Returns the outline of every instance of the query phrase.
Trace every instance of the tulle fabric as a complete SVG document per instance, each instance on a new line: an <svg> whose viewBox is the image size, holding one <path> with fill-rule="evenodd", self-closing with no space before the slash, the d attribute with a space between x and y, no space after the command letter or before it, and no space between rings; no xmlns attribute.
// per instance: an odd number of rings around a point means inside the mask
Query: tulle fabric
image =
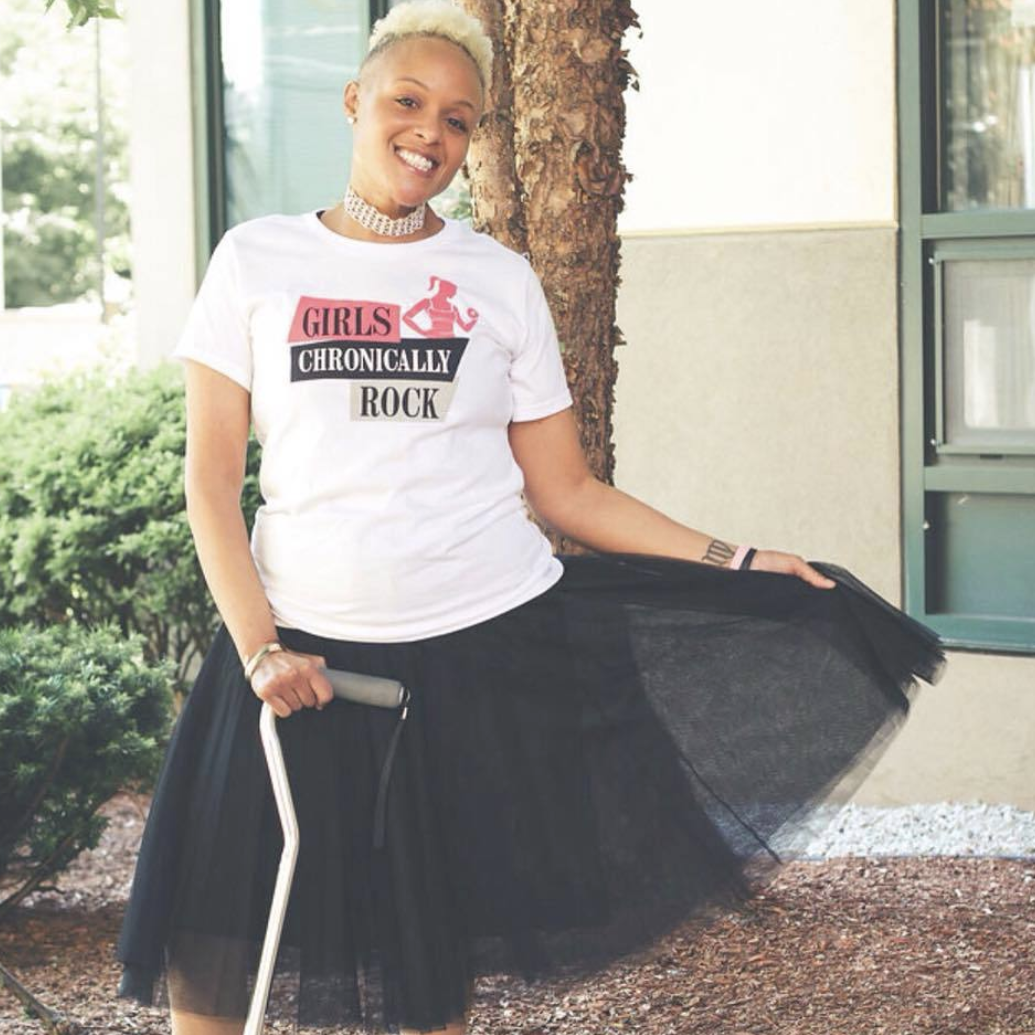
<svg viewBox="0 0 1035 1035"><path fill-rule="evenodd" d="M386 804L384 846L373 848L374 806L382 764L398 718L395 711L342 700L277 721L300 828L300 847L267 1015L316 1032L351 1025L370 1031L440 1030L464 1014L476 976L506 972L527 979L582 978L649 948L690 917L706 917L745 901L802 851L864 779L905 720L919 679L937 683L946 660L938 638L835 563L810 562L838 584L825 590L788 575L725 569L669 557L593 553L561 556L565 574L550 590L511 611L453 633L401 644L336 641L285 628L279 632L288 647L324 655L329 666L399 678L411 691L410 709L393 758ZM227 631L220 627L172 734L150 809L116 953L124 967L118 995L216 1017L245 1017L253 986L283 841L258 730L261 702L247 686Z"/></svg>

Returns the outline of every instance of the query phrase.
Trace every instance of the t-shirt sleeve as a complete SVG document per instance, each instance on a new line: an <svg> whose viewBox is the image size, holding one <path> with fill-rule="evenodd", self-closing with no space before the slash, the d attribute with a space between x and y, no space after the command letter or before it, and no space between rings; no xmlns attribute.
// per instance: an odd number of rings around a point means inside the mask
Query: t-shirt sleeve
<svg viewBox="0 0 1035 1035"><path fill-rule="evenodd" d="M196 360L229 377L247 390L251 390L252 358L247 316L241 297L238 268L232 240L225 233L214 250L178 341L171 354L177 360Z"/></svg>
<svg viewBox="0 0 1035 1035"><path fill-rule="evenodd" d="M511 419L517 421L542 418L574 404L567 383L562 357L554 323L540 280L530 266L525 301L525 337L510 364L510 378L513 407Z"/></svg>

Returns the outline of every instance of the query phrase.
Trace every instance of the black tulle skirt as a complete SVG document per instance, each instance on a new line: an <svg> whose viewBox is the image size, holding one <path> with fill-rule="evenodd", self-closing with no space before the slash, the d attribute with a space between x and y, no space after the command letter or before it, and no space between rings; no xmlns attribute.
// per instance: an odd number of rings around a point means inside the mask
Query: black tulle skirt
<svg viewBox="0 0 1035 1035"><path fill-rule="evenodd" d="M836 564L810 562L838 584L832 589L815 588L797 577L638 554L559 555L566 572L548 591L511 611L455 632L404 643L337 641L290 629L279 630L285 646L325 656L330 667L397 677L412 693L404 724L396 710L336 699L322 710L303 709L276 723L299 819L300 845L267 1014L318 1031L353 1025L370 1031L437 1030L464 1014L477 975L507 973L531 980L584 977L648 948L689 918L711 916L748 898L803 849L868 774L906 717L919 678L936 683L946 662L939 638ZM259 733L261 702L246 684L233 643L221 626L172 733L151 806L116 953L124 968L117 995L206 1015L245 1018L257 968L283 841ZM389 747L398 729L382 811L383 833L375 831L375 809Z"/></svg>

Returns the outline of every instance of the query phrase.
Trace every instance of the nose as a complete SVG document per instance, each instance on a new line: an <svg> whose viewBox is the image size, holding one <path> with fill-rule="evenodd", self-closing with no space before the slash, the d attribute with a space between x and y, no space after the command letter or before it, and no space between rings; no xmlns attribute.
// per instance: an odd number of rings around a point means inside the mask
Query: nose
<svg viewBox="0 0 1035 1035"><path fill-rule="evenodd" d="M438 115L426 107L416 128L417 133L424 139L430 141L437 140L441 132Z"/></svg>

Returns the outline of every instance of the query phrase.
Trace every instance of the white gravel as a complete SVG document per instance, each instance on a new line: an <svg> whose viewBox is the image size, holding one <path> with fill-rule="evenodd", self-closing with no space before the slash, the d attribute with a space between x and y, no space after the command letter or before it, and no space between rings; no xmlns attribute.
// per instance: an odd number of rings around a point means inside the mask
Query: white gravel
<svg viewBox="0 0 1035 1035"><path fill-rule="evenodd" d="M823 859L841 856L988 856L1018 858L1035 858L1035 814L1009 805L948 802L944 803L893 807L861 806L849 804L837 811L825 830L806 844L804 858Z"/></svg>

